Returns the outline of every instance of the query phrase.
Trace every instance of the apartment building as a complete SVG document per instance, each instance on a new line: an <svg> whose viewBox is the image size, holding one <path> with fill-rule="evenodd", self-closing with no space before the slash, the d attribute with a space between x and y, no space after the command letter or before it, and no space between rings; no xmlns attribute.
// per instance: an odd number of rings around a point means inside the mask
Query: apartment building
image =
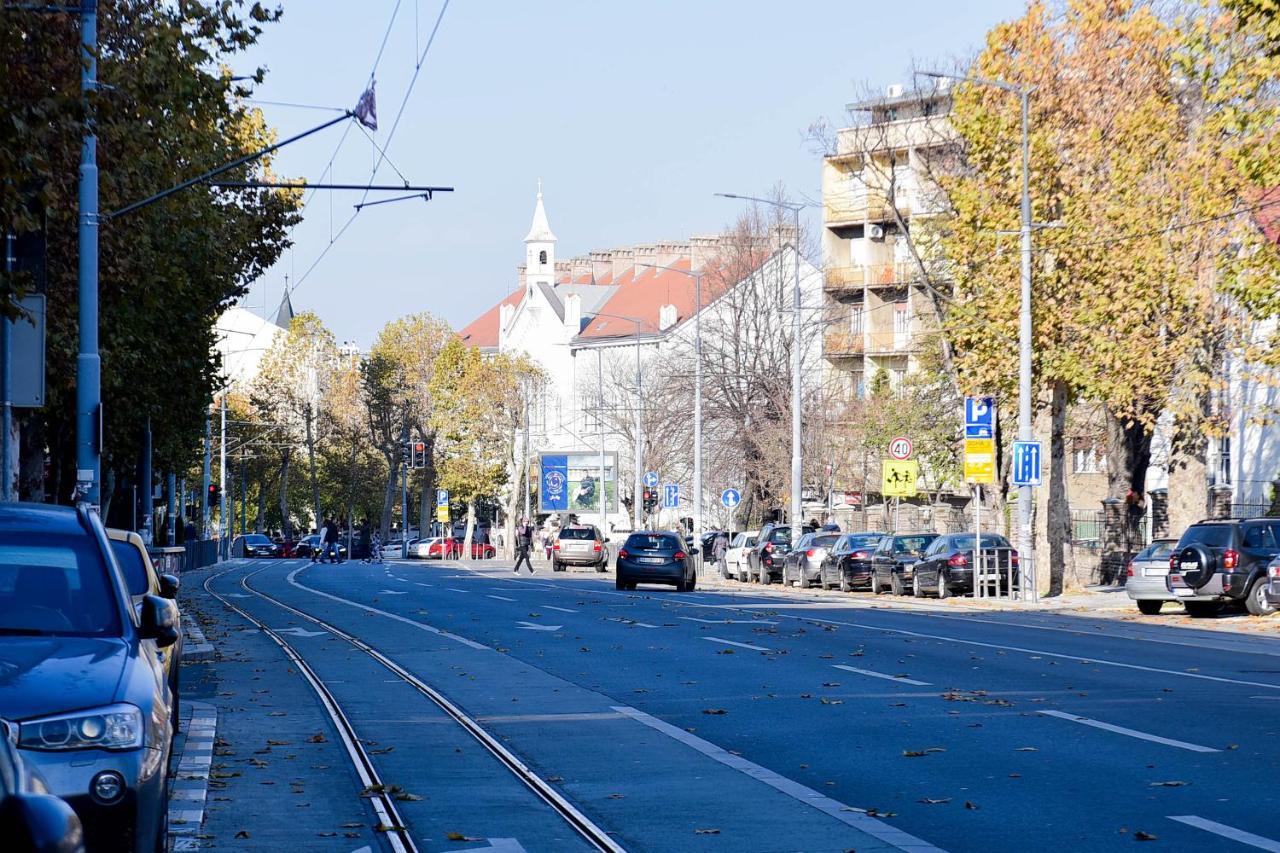
<svg viewBox="0 0 1280 853"><path fill-rule="evenodd" d="M855 125L838 130L835 152L824 159L822 179L826 309L825 357L835 370L847 376L850 389L862 394L881 370L895 386L919 365L920 334L936 327L936 317L920 268L932 269L926 222L945 210L944 196L928 175L952 136L945 117L951 103L948 90L908 91L897 85L889 87L884 96L846 105Z"/></svg>

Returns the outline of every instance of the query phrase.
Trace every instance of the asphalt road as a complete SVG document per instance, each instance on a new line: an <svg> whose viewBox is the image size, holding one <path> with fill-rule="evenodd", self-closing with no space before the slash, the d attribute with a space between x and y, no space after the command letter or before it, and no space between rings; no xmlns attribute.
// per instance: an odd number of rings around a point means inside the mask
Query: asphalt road
<svg viewBox="0 0 1280 853"><path fill-rule="evenodd" d="M335 630L365 643L450 702L621 849L658 851L1026 850L1042 844L1073 851L1125 849L1141 841L1169 850L1280 851L1280 641L1045 614L958 614L872 605L870 600L774 592L746 587L679 594L663 588L616 592L610 574L513 574L509 569L433 563L310 565L301 561L235 561L210 573L209 589L223 599L198 601L199 608L218 611L224 637L247 626L229 604L278 633L329 689L384 780L414 795L395 804L419 849L582 850L593 848L549 802L438 705ZM280 707L307 720L292 736L328 725L301 675L279 648L260 638L255 663ZM337 749L311 766L298 779L345 809L359 806L360 782ZM345 843L295 823L299 836L327 838L324 850L388 843L390 833L369 832ZM223 800L236 820L270 824L272 811L238 808L239 787ZM312 821L326 799L288 817ZM207 820L219 840L229 829L215 813Z"/></svg>

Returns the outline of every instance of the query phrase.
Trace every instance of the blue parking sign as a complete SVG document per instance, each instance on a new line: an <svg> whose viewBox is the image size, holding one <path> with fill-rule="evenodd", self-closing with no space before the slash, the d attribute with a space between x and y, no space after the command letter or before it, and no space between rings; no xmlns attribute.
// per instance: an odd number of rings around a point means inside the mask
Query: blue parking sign
<svg viewBox="0 0 1280 853"><path fill-rule="evenodd" d="M966 397L965 402L965 438L994 438L995 416L995 406L993 397L986 396L982 397Z"/></svg>
<svg viewBox="0 0 1280 853"><path fill-rule="evenodd" d="M664 508L679 508L679 496L680 486L677 484L666 484L664 487L664 495L663 504Z"/></svg>
<svg viewBox="0 0 1280 853"><path fill-rule="evenodd" d="M1015 441L1013 445L1013 462L1011 475L1013 484L1019 486L1039 486L1042 482L1042 443L1038 441Z"/></svg>

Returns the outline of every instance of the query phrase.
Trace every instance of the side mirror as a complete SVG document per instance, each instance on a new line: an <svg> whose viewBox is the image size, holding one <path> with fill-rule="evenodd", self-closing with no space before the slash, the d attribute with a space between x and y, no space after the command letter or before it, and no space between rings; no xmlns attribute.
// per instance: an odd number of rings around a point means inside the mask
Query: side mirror
<svg viewBox="0 0 1280 853"><path fill-rule="evenodd" d="M144 639L154 640L158 648L166 648L176 643L178 636L176 608L169 600L153 595L148 595L142 598L140 636Z"/></svg>
<svg viewBox="0 0 1280 853"><path fill-rule="evenodd" d="M0 811L0 831L16 845L16 849L30 850L39 853L60 853L64 851L83 850L83 830L80 820L68 804L57 797L46 794L21 794L7 797Z"/></svg>
<svg viewBox="0 0 1280 853"><path fill-rule="evenodd" d="M179 578L175 575L166 573L159 576L160 596L166 599L175 599L180 585Z"/></svg>

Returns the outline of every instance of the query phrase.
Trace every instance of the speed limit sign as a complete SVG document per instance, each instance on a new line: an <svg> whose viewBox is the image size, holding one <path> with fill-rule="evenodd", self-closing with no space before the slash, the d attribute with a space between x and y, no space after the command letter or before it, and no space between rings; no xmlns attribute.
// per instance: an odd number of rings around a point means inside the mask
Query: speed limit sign
<svg viewBox="0 0 1280 853"><path fill-rule="evenodd" d="M888 448L890 456L896 460L907 460L913 455L913 445L910 439L906 437L900 436L891 440Z"/></svg>

